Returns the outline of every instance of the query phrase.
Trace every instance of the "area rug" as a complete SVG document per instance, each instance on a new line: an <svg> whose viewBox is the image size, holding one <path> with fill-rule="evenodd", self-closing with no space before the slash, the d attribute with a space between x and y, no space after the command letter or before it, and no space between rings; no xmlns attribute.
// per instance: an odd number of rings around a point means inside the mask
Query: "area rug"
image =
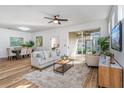
<svg viewBox="0 0 124 93"><path fill-rule="evenodd" d="M72 67L63 75L59 73L55 73L53 70L53 67L52 66L48 68L41 71L38 70L27 74L23 76L25 77L24 78L32 82L42 88L79 88L83 87L85 81L86 81L89 71L90 73L90 68L87 67L86 64L82 63L83 64L76 64Z"/></svg>

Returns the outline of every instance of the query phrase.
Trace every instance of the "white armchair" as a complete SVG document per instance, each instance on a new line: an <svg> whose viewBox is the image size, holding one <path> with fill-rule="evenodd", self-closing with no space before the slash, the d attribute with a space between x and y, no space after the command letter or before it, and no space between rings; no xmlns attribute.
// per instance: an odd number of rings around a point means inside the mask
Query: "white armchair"
<svg viewBox="0 0 124 93"><path fill-rule="evenodd" d="M98 66L99 60L99 56L97 55L90 54L86 54L85 60L87 65L90 66Z"/></svg>

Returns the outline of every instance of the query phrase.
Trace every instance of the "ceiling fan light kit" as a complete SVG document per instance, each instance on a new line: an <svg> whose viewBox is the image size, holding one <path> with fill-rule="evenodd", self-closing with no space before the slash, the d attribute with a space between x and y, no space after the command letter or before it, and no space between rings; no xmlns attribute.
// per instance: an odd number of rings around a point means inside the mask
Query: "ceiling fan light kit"
<svg viewBox="0 0 124 93"><path fill-rule="evenodd" d="M59 21L57 20L55 20L52 22L58 24Z"/></svg>

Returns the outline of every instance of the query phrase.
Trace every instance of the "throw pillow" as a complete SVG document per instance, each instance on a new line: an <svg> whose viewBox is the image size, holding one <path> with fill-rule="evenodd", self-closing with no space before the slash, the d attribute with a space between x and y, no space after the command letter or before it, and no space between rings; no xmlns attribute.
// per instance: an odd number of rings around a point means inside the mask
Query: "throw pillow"
<svg viewBox="0 0 124 93"><path fill-rule="evenodd" d="M52 57L56 57L57 56L56 51L52 51L51 55Z"/></svg>
<svg viewBox="0 0 124 93"><path fill-rule="evenodd" d="M44 55L46 59L49 58L50 58L51 54L50 55L50 51L44 51Z"/></svg>
<svg viewBox="0 0 124 93"><path fill-rule="evenodd" d="M41 53L37 53L36 57L39 58L43 59L41 60L45 59L43 52L39 52Z"/></svg>

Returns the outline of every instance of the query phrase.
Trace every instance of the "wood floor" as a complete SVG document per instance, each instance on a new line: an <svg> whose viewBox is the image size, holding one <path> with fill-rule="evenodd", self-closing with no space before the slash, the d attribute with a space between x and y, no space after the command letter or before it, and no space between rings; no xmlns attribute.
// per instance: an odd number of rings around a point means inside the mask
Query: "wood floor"
<svg viewBox="0 0 124 93"><path fill-rule="evenodd" d="M5 88L9 88L9 87L13 88L18 87L28 88L33 87L31 88L39 87L34 84L22 78L24 74L28 73L34 70L35 69L31 69L30 63L30 59L24 59L22 60L14 61L10 61L0 62L0 87Z"/></svg>
<svg viewBox="0 0 124 93"><path fill-rule="evenodd" d="M31 69L30 60L31 59L27 58L25 59L18 60L12 61L4 61L0 62L0 88L38 88L38 86L27 80L23 79L23 75L30 72L34 71L36 69ZM89 68L91 69L88 75L88 77L83 86L83 87L88 88L92 88L97 87L97 68Z"/></svg>
<svg viewBox="0 0 124 93"><path fill-rule="evenodd" d="M98 81L97 80L98 76L97 71L98 73L98 68L94 67L90 67L90 71L88 75L88 77L83 86L85 88L98 88Z"/></svg>

